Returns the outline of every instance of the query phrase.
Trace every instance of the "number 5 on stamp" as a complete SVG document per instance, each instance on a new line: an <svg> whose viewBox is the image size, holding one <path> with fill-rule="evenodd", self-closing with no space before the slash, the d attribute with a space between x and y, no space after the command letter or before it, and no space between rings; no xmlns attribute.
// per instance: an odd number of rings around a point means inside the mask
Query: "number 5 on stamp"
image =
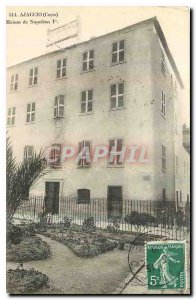
<svg viewBox="0 0 196 300"><path fill-rule="evenodd" d="M185 242L168 241L166 242L150 242L146 243L145 248L146 261L147 281L147 287L149 290L156 289L162 290L167 289L185 289L186 284L185 249Z"/></svg>

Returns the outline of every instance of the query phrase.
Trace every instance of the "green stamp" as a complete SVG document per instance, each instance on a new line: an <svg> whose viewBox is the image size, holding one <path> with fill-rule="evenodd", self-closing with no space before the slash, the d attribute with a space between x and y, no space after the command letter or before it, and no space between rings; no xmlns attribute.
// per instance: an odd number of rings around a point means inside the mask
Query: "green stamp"
<svg viewBox="0 0 196 300"><path fill-rule="evenodd" d="M184 241L180 242L172 241L165 242L150 242L146 243L146 258L147 280L147 287L149 290L156 289L162 290L169 289L185 289L186 284L185 251L185 245L186 245Z"/></svg>

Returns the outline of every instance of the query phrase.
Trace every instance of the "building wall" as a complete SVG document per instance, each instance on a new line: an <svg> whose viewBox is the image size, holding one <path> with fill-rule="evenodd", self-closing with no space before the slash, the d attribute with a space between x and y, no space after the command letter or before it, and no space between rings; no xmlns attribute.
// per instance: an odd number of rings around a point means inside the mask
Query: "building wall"
<svg viewBox="0 0 196 300"><path fill-rule="evenodd" d="M149 163L140 163L126 164L122 167L108 167L104 158L97 163L88 168L79 168L74 160L65 161L60 170L52 170L40 180L30 193L44 196L45 190L45 181L60 181L60 196L76 196L78 188L87 188L91 190L91 197L107 198L107 186L112 185L123 186L123 199L136 200L161 200L162 187L166 187L168 198L172 200L175 195L175 180L174 175L175 171L174 146L174 104L168 97L168 115L167 120L163 119L160 113L161 94L160 90L163 86L167 91L168 96L172 97L172 90L169 79L163 77L160 71L160 44L151 24L147 26L121 31L83 43L62 52L56 52L48 54L9 68L7 74L8 90L7 103L8 107L16 106L16 126L10 127L9 132L13 143L14 153L19 161L23 160L24 147L32 144L37 152L55 143L62 143L77 146L81 140L90 140L93 148L97 145L108 145L109 138L123 138L125 145L135 145L146 146L148 151ZM110 85L124 80L125 86L125 108L114 111L110 111ZM123 39L125 40L125 62L117 65L111 65L112 43ZM53 117L54 97L60 94L66 95L65 118L58 123ZM93 89L93 113L86 115L80 113L81 92L87 89ZM95 50L94 59L95 70L82 73L82 53L91 49ZM67 78L56 80L56 60L67 57ZM29 102L36 102L36 114L34 124L26 124L26 110ZM167 173L163 174L161 170L161 142L166 143L168 166ZM28 87L29 69L38 66L38 86ZM19 73L19 86L17 92L9 92L11 74Z"/></svg>
<svg viewBox="0 0 196 300"><path fill-rule="evenodd" d="M153 61L152 59L153 71L153 97L154 113L153 117L154 123L154 149L157 149L154 153L154 159L155 191L155 198L159 200L163 200L163 189L166 188L166 199L171 201L175 199L177 190L182 191L182 194L190 194L189 189L189 184L190 178L188 173L190 158L187 154L183 146L182 139L182 122L181 113L182 105L181 88L157 34L155 30L152 43ZM166 118L161 113L161 97L162 89L166 94ZM165 171L162 170L162 144L166 146L166 162L167 166ZM163 51L165 59L165 75L161 70L161 51ZM176 155L179 159L178 171L178 175L176 178ZM186 179L185 179L183 167L184 161L187 167L188 165ZM174 88L175 82L177 87L177 97L174 96ZM182 201L186 201L185 196Z"/></svg>

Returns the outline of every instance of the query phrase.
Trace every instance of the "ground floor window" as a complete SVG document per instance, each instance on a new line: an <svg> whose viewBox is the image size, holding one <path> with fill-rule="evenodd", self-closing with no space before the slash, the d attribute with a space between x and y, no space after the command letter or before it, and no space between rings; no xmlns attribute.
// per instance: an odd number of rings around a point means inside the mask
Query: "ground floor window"
<svg viewBox="0 0 196 300"><path fill-rule="evenodd" d="M90 202L90 190L88 189L78 189L77 192L77 204L89 204Z"/></svg>

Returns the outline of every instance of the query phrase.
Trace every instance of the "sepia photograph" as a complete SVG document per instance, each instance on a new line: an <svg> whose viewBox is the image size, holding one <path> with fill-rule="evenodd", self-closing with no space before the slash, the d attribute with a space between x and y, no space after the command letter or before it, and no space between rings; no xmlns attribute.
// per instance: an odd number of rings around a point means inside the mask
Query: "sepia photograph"
<svg viewBox="0 0 196 300"><path fill-rule="evenodd" d="M6 11L6 241L6 294L15 295L176 295L191 295L190 249L191 223L190 158L190 8L183 6L7 6Z"/></svg>

